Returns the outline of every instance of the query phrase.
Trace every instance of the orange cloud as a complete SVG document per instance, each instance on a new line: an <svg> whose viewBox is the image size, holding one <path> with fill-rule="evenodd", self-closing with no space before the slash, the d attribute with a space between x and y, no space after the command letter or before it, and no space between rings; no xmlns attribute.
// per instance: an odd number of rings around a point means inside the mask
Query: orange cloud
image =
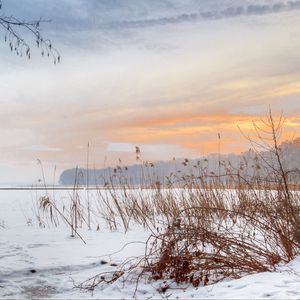
<svg viewBox="0 0 300 300"><path fill-rule="evenodd" d="M256 116L241 114L232 115L222 114L210 115L180 116L169 117L149 118L145 120L137 120L125 123L120 131L112 131L110 137L112 140L124 142L145 143L160 143L177 144L184 148L189 148L194 150L201 154L205 153L216 152L218 148L218 139L217 134L221 133L222 152L233 152L237 153L247 149L250 145L241 134L241 130L246 135L250 135L254 133L253 122L263 130L269 130L263 120L263 116ZM300 133L300 117L286 118L281 140L289 139ZM274 118L275 122L279 118Z"/></svg>

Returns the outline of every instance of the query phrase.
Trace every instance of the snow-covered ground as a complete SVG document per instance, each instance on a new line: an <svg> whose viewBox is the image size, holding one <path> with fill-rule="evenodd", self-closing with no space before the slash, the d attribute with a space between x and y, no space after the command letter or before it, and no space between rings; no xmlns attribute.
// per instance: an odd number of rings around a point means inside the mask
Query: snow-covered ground
<svg viewBox="0 0 300 300"><path fill-rule="evenodd" d="M86 246L79 238L71 238L69 229L64 226L57 228L39 228L35 221L32 202L36 200L35 192L25 191L0 191L0 298L48 298L63 299L76 298L117 299L132 298L136 287L135 281L120 279L113 284L99 286L93 293L84 291L74 288L74 282L79 283L94 275L107 271L117 270L119 264L127 258L142 255L144 251L144 244L149 234L141 228L135 228L126 233L120 231L110 232L103 225L100 231L92 230L83 230L79 231L87 242ZM246 276L237 280L232 280L196 289L190 286L172 286L163 294L158 294L157 289L162 282L149 282L145 279L141 280L137 288L136 298L141 299L158 299L162 298L175 299L200 298L223 299L259 299L263 298L272 299L300 299L300 258L297 258L287 266L279 266L276 273L263 273ZM56 199L62 197L68 192L57 192ZM128 244L123 250L122 246ZM27 221L32 218L32 222Z"/></svg>

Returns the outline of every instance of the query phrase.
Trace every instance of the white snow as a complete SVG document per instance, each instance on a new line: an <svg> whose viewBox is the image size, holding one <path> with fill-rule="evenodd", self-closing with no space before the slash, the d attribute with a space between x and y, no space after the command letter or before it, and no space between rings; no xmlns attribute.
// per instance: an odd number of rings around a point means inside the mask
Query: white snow
<svg viewBox="0 0 300 300"><path fill-rule="evenodd" d="M119 266L111 266L111 264L119 264L127 258L142 255L144 251L144 245L149 233L141 228L137 227L126 233L119 231L111 232L102 226L99 231L83 229L79 230L87 242L86 246L79 238L71 238L69 230L66 226L43 228L39 228L34 218L33 203L36 199L35 192L25 191L0 191L0 298L14 299L19 298L49 298L62 299L77 298L114 299L132 299L136 287L135 280L129 278L125 281L121 278L111 285L100 285L93 293L84 291L74 288L74 282L79 283L101 272L117 270ZM150 282L145 278L141 279L137 288L136 298L141 299L158 299L162 298L175 299L197 299L201 298L218 299L300 299L300 258L296 258L288 266L278 266L278 272L249 275L237 280L230 280L196 289L191 286L177 286L173 284L164 294L158 294L157 289L164 282ZM56 195L57 199L66 196L67 192L61 192ZM122 251L116 252L129 243ZM33 222L27 222L30 217Z"/></svg>

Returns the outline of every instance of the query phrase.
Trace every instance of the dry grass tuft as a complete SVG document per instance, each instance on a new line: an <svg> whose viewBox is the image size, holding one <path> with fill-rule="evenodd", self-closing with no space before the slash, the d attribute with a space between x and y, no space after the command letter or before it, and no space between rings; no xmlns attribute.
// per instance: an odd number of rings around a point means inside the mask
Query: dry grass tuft
<svg viewBox="0 0 300 300"><path fill-rule="evenodd" d="M291 171L285 169L278 141L284 121L282 117L275 121L270 110L264 123L267 129L261 130L254 122L255 136L246 138L252 143L256 158L256 172L247 172L248 162L243 160L237 170L223 161L225 174L207 174L201 163L190 167L188 158L183 161L184 166L199 170L199 176L194 176L195 172L189 176L170 175L180 180L166 180L166 184L155 181L145 189L131 189L129 185L124 184L118 188L113 186L104 193L99 193L99 212L112 230L121 226L128 231L131 224L139 224L150 230L151 234L146 245L145 255L134 268L130 267L126 271L139 270L139 278L145 275L154 280L171 280L179 284L188 283L196 287L213 283L228 278L238 278L246 274L269 271L274 271L279 263L287 263L300 253L300 217L299 192L290 188L299 184L290 178ZM271 159L264 157L264 150L271 154ZM98 285L94 283L86 286L93 289Z"/></svg>
<svg viewBox="0 0 300 300"><path fill-rule="evenodd" d="M136 272L138 281L144 275L153 280L171 280L179 284L188 283L196 287L213 283L228 278L238 278L246 274L269 271L274 271L279 263L287 263L300 253L300 213L299 192L292 188L299 185L291 171L285 169L278 140L283 126L283 118L274 119L270 110L264 123L267 129L262 130L254 123L254 137L245 137L251 142L255 156L255 170L247 171L250 164L247 160L241 162L239 167L235 168L228 163L219 161L219 174L210 173L200 162L193 166L187 158L182 163L187 169L193 169L191 175L181 176L180 172L169 175L163 183L153 176L153 181L138 187L132 187L120 167L115 169L108 188L97 190L98 199L89 199L87 207L80 198L75 185L73 193L70 198L70 209L61 209L47 196L40 199L40 208L48 213L52 223L57 224L60 217L71 228L72 232L82 238L77 231L78 226L84 224L90 227L91 216L104 218L109 229L114 230L122 227L126 232L133 225L138 224L149 230L151 234L147 242L144 256L123 263L121 268L109 274L99 274L76 286L84 289L93 290L100 284L114 282L125 274ZM137 160L141 161L141 150L137 147L136 152ZM225 173L221 174L221 166ZM119 179L119 185L114 184Z"/></svg>

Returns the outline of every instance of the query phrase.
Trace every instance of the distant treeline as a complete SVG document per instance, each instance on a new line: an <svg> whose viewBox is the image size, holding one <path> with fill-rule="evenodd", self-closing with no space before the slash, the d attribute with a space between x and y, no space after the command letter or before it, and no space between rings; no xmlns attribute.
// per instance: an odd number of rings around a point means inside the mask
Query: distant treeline
<svg viewBox="0 0 300 300"><path fill-rule="evenodd" d="M229 154L225 155L213 154L197 159L174 159L170 161L145 162L139 161L134 165L125 166L119 165L102 169L91 169L79 168L67 169L61 173L59 183L62 185L96 185L100 186L115 185L139 185L160 184L165 185L182 181L186 181L187 177L194 178L200 178L202 175L212 179L217 178L223 181L233 180L233 174L238 174L245 178L267 178L270 180L275 177L274 168L276 169L276 160L272 151L256 152L251 149L240 154ZM294 140L285 142L280 145L281 154L284 167L288 172L290 182L299 180L300 160L300 137Z"/></svg>

